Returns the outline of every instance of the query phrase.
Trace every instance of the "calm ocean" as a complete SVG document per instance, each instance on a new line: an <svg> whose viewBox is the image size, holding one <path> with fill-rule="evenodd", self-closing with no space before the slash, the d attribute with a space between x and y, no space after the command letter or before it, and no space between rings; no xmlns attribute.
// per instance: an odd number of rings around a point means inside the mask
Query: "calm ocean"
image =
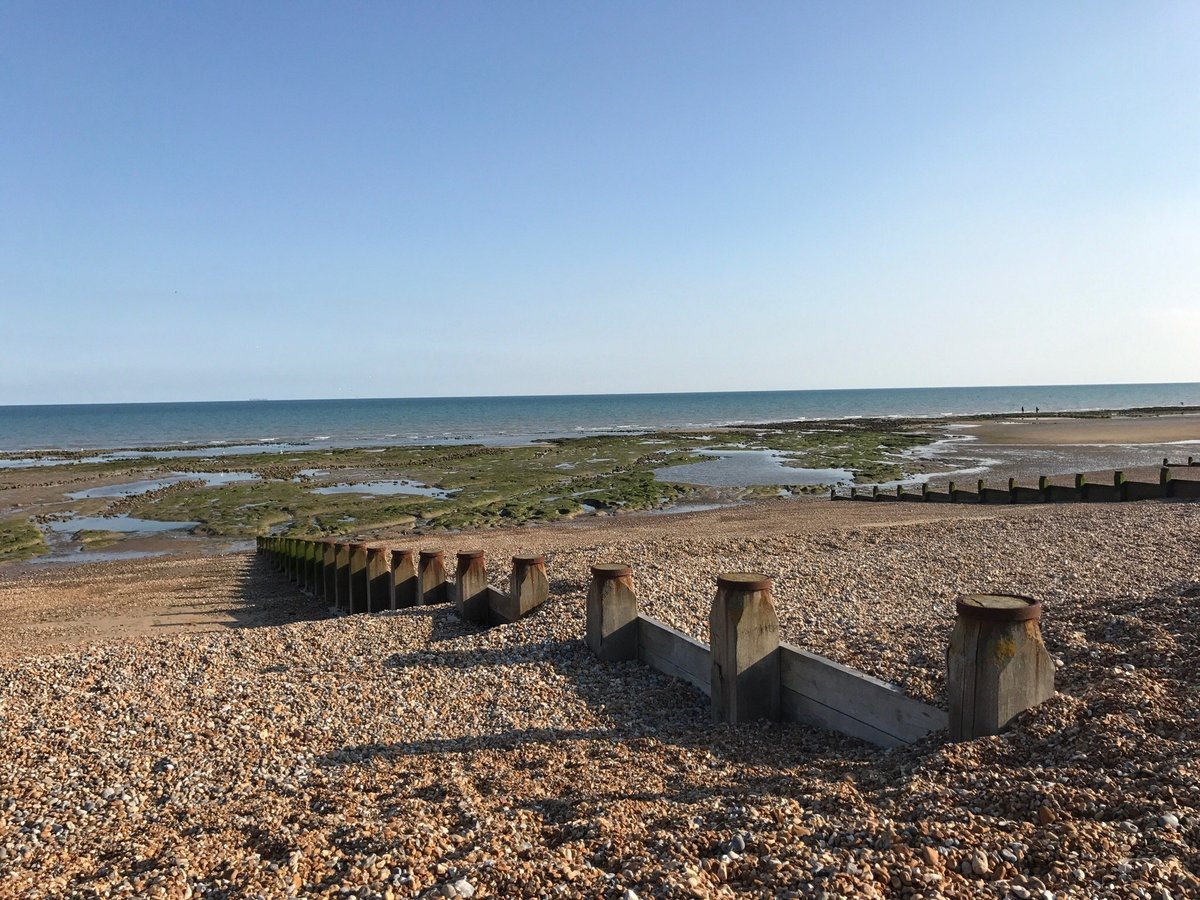
<svg viewBox="0 0 1200 900"><path fill-rule="evenodd" d="M344 446L458 442L506 443L537 438L660 428L699 428L742 423L867 416L938 416L1034 409L1068 411L1162 406L1200 406L1200 383L1166 384L994 387L513 397L272 401L34 406L0 406L0 450L124 448L168 444L233 445L271 441L295 445Z"/></svg>

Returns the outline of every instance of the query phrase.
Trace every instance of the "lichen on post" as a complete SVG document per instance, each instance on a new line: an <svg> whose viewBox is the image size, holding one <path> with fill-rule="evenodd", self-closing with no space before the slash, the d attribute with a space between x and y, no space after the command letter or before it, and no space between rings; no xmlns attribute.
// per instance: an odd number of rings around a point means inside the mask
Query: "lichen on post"
<svg viewBox="0 0 1200 900"><path fill-rule="evenodd" d="M976 594L960 598L957 603L957 617L947 653L947 688L950 740L959 741L998 733L1017 715L1053 696L1055 667L1042 639L1039 625L1041 608L1036 600L1016 595Z"/></svg>
<svg viewBox="0 0 1200 900"><path fill-rule="evenodd" d="M780 687L778 619L772 593L772 580L762 574L735 572L718 576L716 593L710 613L711 655L711 695L713 716L716 721L734 723L763 719L778 720Z"/></svg>

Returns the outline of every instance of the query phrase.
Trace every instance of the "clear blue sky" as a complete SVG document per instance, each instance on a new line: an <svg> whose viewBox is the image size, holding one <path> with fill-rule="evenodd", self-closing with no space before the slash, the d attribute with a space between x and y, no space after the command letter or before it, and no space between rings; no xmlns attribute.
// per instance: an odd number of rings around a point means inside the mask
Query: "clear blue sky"
<svg viewBox="0 0 1200 900"><path fill-rule="evenodd" d="M1200 380L1200 3L1175 3L135 3L58 3L35 0L0 7L0 403L598 392Z"/></svg>

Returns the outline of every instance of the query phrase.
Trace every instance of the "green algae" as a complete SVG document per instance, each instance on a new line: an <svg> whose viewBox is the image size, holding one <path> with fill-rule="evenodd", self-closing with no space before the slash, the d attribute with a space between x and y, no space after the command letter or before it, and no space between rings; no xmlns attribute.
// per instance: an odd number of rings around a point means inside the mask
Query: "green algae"
<svg viewBox="0 0 1200 900"><path fill-rule="evenodd" d="M24 518L0 519L0 562L11 562L27 559L47 553L48 549L41 530L29 520Z"/></svg>

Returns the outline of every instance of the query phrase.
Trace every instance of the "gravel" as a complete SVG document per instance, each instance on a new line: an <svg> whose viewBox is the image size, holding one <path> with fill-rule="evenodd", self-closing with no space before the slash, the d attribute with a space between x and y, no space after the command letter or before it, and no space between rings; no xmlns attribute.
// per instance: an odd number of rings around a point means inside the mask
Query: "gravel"
<svg viewBox="0 0 1200 900"><path fill-rule="evenodd" d="M1200 765L1197 629L1200 624L1200 503L1141 503L1033 508L905 522L892 511L818 528L736 530L714 526L722 513L636 528L444 536L446 551L484 544L492 558L545 541L553 598L530 620L485 632L463 625L446 605L368 616L288 620L311 607L253 556L142 562L76 572L74 588L35 573L0 583L0 614L42 603L51 632L113 582L132 592L133 572L195 586L203 569L221 603L237 599L216 583L273 584L279 615L231 616L215 630L108 640L72 626L69 645L16 642L0 670L0 897L341 897L1188 897L1199 893ZM978 590L1011 590L1043 599L1045 642L1059 661L1059 694L1000 736L952 746L939 734L909 748L888 751L797 725L716 726L702 694L635 663L599 665L581 643L587 567L596 560L631 562L644 611L703 639L715 574L731 568L773 574L784 639L897 683L917 698L943 705L945 651L955 594Z"/></svg>

